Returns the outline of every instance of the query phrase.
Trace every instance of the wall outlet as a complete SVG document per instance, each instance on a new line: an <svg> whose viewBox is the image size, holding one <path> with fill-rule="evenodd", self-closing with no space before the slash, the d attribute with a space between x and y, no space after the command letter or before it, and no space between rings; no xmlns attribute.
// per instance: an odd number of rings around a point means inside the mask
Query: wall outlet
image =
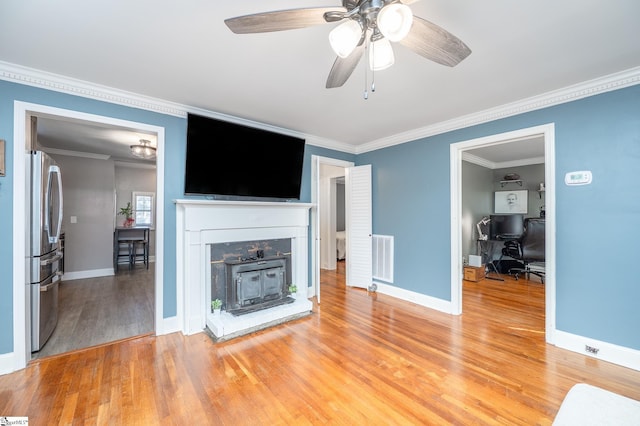
<svg viewBox="0 0 640 426"><path fill-rule="evenodd" d="M585 345L585 351L592 354L597 355L600 349L598 348L593 347L588 345Z"/></svg>

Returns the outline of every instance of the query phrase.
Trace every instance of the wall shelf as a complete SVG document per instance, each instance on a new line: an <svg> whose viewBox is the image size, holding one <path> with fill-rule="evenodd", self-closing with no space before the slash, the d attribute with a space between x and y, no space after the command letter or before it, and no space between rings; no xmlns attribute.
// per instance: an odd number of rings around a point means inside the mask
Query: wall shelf
<svg viewBox="0 0 640 426"><path fill-rule="evenodd" d="M518 185L522 187L523 183L523 181L521 180L501 180L500 183L501 187L503 187L507 184L513 183L517 183Z"/></svg>

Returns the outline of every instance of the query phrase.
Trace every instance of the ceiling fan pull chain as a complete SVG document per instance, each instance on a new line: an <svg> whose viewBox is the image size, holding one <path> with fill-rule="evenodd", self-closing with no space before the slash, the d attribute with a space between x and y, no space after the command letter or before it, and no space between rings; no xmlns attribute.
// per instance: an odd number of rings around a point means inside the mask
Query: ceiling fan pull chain
<svg viewBox="0 0 640 426"><path fill-rule="evenodd" d="M368 38L367 38L365 42L365 50L366 54L365 56L364 77L364 91L363 96L366 101L368 98L368 85L367 76L368 68L366 64L368 63L369 57L369 48L370 46Z"/></svg>
<svg viewBox="0 0 640 426"><path fill-rule="evenodd" d="M371 72L372 76L371 91L373 94L375 91L375 71L372 67ZM374 62L375 60L375 44L370 44L370 48L371 50L370 55L373 55L374 57ZM367 61L367 63L372 63L369 61ZM366 65L365 68L368 68Z"/></svg>
<svg viewBox="0 0 640 426"><path fill-rule="evenodd" d="M364 87L364 91L363 95L365 100L369 99L368 98L368 95L367 70L365 66L365 72Z"/></svg>

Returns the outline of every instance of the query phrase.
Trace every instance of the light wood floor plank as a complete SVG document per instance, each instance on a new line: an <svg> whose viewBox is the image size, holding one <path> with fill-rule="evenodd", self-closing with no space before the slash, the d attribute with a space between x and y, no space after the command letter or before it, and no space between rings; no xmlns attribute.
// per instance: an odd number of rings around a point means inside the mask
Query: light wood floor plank
<svg viewBox="0 0 640 426"><path fill-rule="evenodd" d="M463 282L463 315L452 316L380 294L344 286L344 262L340 262L339 270L322 272L322 305L315 304L313 315L217 344L204 333L188 336L178 333L156 337L149 335L34 361L27 369L0 377L0 415L28 416L31 425L74 424L144 425L155 424L242 425L346 425L363 424L408 425L550 425L567 391L576 383L589 383L640 401L640 372L546 345L544 338L544 284L522 280Z"/></svg>

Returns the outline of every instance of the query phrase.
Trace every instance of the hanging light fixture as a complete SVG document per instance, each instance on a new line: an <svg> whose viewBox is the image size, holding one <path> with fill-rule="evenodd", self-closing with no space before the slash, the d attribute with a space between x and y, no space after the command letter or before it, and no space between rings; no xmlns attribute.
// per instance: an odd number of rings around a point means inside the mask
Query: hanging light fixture
<svg viewBox="0 0 640 426"><path fill-rule="evenodd" d="M150 141L145 139L140 139L139 144L130 146L131 151L132 155L133 155L139 158L146 159L154 159L156 156L156 148L152 146Z"/></svg>
<svg viewBox="0 0 640 426"><path fill-rule="evenodd" d="M388 68L393 65L395 60L393 50L391 44L388 39L383 38L371 43L369 58L369 65L371 70L378 71Z"/></svg>
<svg viewBox="0 0 640 426"><path fill-rule="evenodd" d="M377 25L380 31L389 41L398 42L408 35L413 23L413 15L411 9L406 5L399 3L392 3L386 5L379 10L377 17Z"/></svg>
<svg viewBox="0 0 640 426"><path fill-rule="evenodd" d="M344 58L348 57L357 46L362 36L362 29L359 23L355 20L350 19L333 29L329 34L329 38L330 44L333 50L339 57Z"/></svg>

